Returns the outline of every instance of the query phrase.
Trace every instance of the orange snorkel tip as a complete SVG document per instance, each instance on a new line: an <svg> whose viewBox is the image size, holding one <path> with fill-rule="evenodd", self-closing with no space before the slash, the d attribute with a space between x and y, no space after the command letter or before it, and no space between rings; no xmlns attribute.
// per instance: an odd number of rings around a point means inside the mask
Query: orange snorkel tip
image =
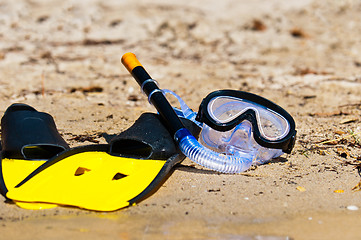
<svg viewBox="0 0 361 240"><path fill-rule="evenodd" d="M132 71L135 67L140 66L142 66L136 57L137 56L133 53L129 52L130 53L126 53L122 56L121 61L122 63L131 74L132 72Z"/></svg>

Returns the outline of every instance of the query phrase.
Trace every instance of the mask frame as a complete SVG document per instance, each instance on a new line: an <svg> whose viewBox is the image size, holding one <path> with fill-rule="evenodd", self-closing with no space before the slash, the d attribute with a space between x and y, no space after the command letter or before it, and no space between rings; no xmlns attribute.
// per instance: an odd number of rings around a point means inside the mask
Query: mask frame
<svg viewBox="0 0 361 240"><path fill-rule="evenodd" d="M195 119L199 122L204 123L215 130L223 132L228 131L234 128L243 121L247 120L252 124L253 137L258 144L264 147L269 148L282 149L283 152L290 153L294 146L296 138L295 122L290 114L278 105L269 100L255 94L247 92L235 90L218 90L207 95L201 102L198 113ZM254 109L248 109L233 119L227 122L221 122L214 119L209 112L208 106L212 100L217 97L230 97L242 100L246 100L248 102L255 103L254 108L256 109L263 106L265 109L269 109L283 117L287 121L289 129L287 134L283 137L279 139L267 139L262 133L258 124L257 114Z"/></svg>

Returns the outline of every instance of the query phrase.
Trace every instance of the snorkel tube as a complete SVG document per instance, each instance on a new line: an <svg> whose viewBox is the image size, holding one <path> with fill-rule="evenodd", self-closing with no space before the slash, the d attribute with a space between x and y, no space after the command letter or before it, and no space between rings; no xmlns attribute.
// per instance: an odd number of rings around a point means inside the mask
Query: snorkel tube
<svg viewBox="0 0 361 240"><path fill-rule="evenodd" d="M255 158L254 154L250 154L239 152L233 155L227 155L219 153L207 148L199 143L195 137L186 129L170 104L164 95L163 91L158 86L156 81L151 78L151 77L137 59L133 53L125 53L121 60L122 63L132 75L141 87L141 88L148 97L149 101L157 110L160 115L165 121L169 131L178 145L183 154L196 163L210 169L225 173L238 173L246 170L251 166L253 161Z"/></svg>

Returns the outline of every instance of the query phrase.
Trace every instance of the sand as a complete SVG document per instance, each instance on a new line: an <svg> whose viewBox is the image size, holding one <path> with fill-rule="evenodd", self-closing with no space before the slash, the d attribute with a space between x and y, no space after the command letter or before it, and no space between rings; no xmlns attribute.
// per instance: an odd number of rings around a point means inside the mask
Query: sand
<svg viewBox="0 0 361 240"><path fill-rule="evenodd" d="M58 207L54 209L34 211L21 209L0 197L0 239L238 239L354 239L359 237L360 199L361 193L356 186L360 180L358 170L360 165L361 55L360 1L343 0L335 1L228 0L188 1L143 0L137 1L54 1L32 1L0 1L0 111L1 115L11 103L20 102L30 104L40 111L49 112L54 118L61 134L71 146L106 142L100 134L116 134L126 129L144 112L156 112L141 93L136 83L120 63L121 55L130 51L136 54L153 78L157 79L161 87L175 90L194 110L209 92L220 89L236 89L256 93L273 101L285 108L295 118L298 134L293 152L242 173L234 175L220 174L203 168L186 159L173 173L157 192L137 205L111 213L96 213L79 209ZM80 135L91 141L83 141Z"/></svg>

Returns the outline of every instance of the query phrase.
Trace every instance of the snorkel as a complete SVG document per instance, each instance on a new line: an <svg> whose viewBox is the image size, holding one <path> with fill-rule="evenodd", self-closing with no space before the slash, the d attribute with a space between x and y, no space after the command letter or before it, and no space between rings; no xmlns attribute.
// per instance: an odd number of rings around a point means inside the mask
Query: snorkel
<svg viewBox="0 0 361 240"><path fill-rule="evenodd" d="M146 71L133 53L125 53L121 60L123 64L136 80L145 94L147 95L150 102L157 110L160 115L165 121L171 134L174 138L183 154L196 163L210 169L225 173L238 173L247 170L251 165L256 156L255 155L237 151L232 155L227 155L216 152L200 144L194 136L184 126L176 113L164 95L163 91L159 88L157 84Z"/></svg>

